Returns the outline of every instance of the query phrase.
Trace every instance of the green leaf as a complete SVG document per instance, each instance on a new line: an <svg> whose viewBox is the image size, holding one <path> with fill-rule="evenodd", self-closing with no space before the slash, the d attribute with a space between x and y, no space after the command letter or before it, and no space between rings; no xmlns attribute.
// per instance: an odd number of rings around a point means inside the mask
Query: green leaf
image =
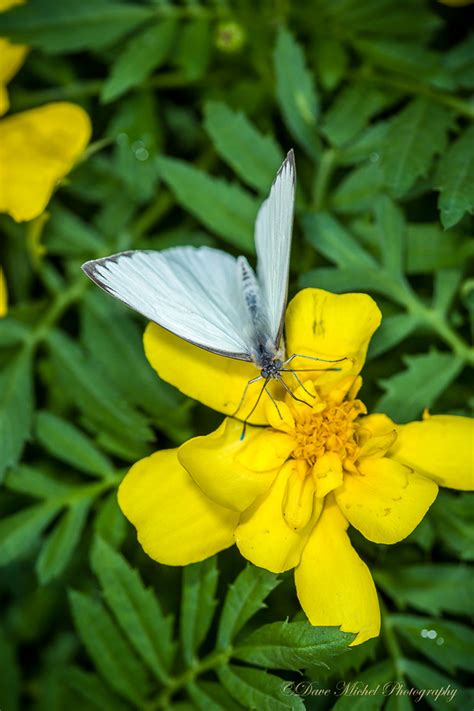
<svg viewBox="0 0 474 711"><path fill-rule="evenodd" d="M435 186L440 193L438 204L442 226L447 229L458 223L466 212L474 214L474 160L472 148L474 140L474 126L470 126L450 147L440 161L435 179Z"/></svg>
<svg viewBox="0 0 474 711"><path fill-rule="evenodd" d="M462 272L458 269L440 269L435 274L433 301L432 308L438 313L441 318L446 318L451 308L454 299L459 289L462 279Z"/></svg>
<svg viewBox="0 0 474 711"><path fill-rule="evenodd" d="M371 117L383 109L387 102L386 94L375 88L369 88L361 84L352 84L345 88L332 103L330 109L325 115L323 124L321 129L324 134L334 146L341 147L355 137L366 125Z"/></svg>
<svg viewBox="0 0 474 711"><path fill-rule="evenodd" d="M230 586L224 602L218 629L218 646L226 648L235 637L249 619L265 606L264 601L269 594L279 583L277 576L261 568L248 565Z"/></svg>
<svg viewBox="0 0 474 711"><path fill-rule="evenodd" d="M66 497L74 491L74 487L58 479L54 478L40 469L25 465L21 465L9 471L6 477L5 484L8 489L25 495L39 498Z"/></svg>
<svg viewBox="0 0 474 711"><path fill-rule="evenodd" d="M375 164L379 159L379 150L380 146L384 141L390 126L389 121L378 121L362 131L349 143L338 150L338 162L342 165L351 165L368 161Z"/></svg>
<svg viewBox="0 0 474 711"><path fill-rule="evenodd" d="M428 273L444 268L462 267L474 254L474 241L464 239L462 234L451 230L448 234L443 231L438 224L421 223L408 225L407 245L408 249L407 260L407 272L411 274Z"/></svg>
<svg viewBox="0 0 474 711"><path fill-rule="evenodd" d="M383 182L381 174L376 164L369 162L356 167L342 179L332 194L331 199L331 205L334 210L346 214L352 214L370 210L376 197L382 190Z"/></svg>
<svg viewBox="0 0 474 711"><path fill-rule="evenodd" d="M127 43L112 65L110 76L104 84L101 94L101 100L105 103L115 100L131 88L141 84L151 73L165 62L174 43L177 27L175 19L167 19L158 23L150 25L133 36Z"/></svg>
<svg viewBox="0 0 474 711"><path fill-rule="evenodd" d="M319 139L317 133L317 122L319 111L319 103L312 76L308 70L303 50L288 30L280 28L274 53L274 63L276 78L276 94L282 116L289 131L294 138L311 157L316 159L320 151Z"/></svg>
<svg viewBox="0 0 474 711"><path fill-rule="evenodd" d="M86 708L92 711L126 711L129 707L126 705L101 682L97 675L83 670L77 667L70 667L65 673L64 678L66 683L82 701L87 703Z"/></svg>
<svg viewBox="0 0 474 711"><path fill-rule="evenodd" d="M331 91L336 88L343 78L348 65L348 53L341 40L328 34L318 37L315 48L316 54L316 63L319 78L324 89Z"/></svg>
<svg viewBox="0 0 474 711"><path fill-rule="evenodd" d="M100 582L106 602L114 614L124 634L139 655L160 681L165 680L174 655L174 646L172 638L173 619L165 617L152 590L145 588L138 572L130 567L124 558L102 539L96 538L92 549L91 560L92 567Z"/></svg>
<svg viewBox="0 0 474 711"><path fill-rule="evenodd" d="M218 152L244 182L262 192L268 193L276 173L283 159L283 153L273 137L264 135L255 127L243 113L234 111L222 102L208 101L204 108L204 125Z"/></svg>
<svg viewBox="0 0 474 711"><path fill-rule="evenodd" d="M217 667L217 674L222 684L233 697L247 708L262 711L304 711L305 707L303 702L298 696L285 693L285 682L273 675L254 669L229 665Z"/></svg>
<svg viewBox="0 0 474 711"><path fill-rule="evenodd" d="M33 399L32 366L30 354L25 351L21 351L4 366L0 375L0 482L6 470L17 463L30 432L34 404Z"/></svg>
<svg viewBox="0 0 474 711"><path fill-rule="evenodd" d="M253 233L258 206L257 202L245 191L236 185L211 177L183 161L162 156L158 161L161 177L174 193L179 203L205 225L233 246L248 252L254 252Z"/></svg>
<svg viewBox="0 0 474 711"><path fill-rule="evenodd" d="M48 345L50 346L55 374L64 390L89 419L97 425L100 429L109 428L116 434L139 441L148 441L153 439L153 434L147 424L145 418L125 402L105 375L100 372L92 362L86 360L80 348L67 336L63 332L55 331L48 334Z"/></svg>
<svg viewBox="0 0 474 711"><path fill-rule="evenodd" d="M337 293L352 291L359 291L364 293L371 291L382 294L395 301L403 302L399 283L391 278L384 270L374 267L343 267L339 269L333 268L321 268L312 270L300 276L299 283L301 288L311 287L325 289Z"/></svg>
<svg viewBox="0 0 474 711"><path fill-rule="evenodd" d="M61 575L68 564L80 539L92 501L85 498L73 504L62 516L59 522L44 543L36 563L36 570L40 584L44 585Z"/></svg>
<svg viewBox="0 0 474 711"><path fill-rule="evenodd" d="M219 684L205 681L200 681L199 685L195 683L188 684L186 688L198 711L240 711L243 707L232 699L225 690Z"/></svg>
<svg viewBox="0 0 474 711"><path fill-rule="evenodd" d="M339 628L333 627L314 627L306 622L275 622L260 627L243 640L234 650L233 657L266 668L273 668L293 670L305 668L310 665L322 665L327 666L329 660L334 656L348 650L348 645L354 640L354 635L341 632Z"/></svg>
<svg viewBox="0 0 474 711"><path fill-rule="evenodd" d="M472 515L472 504L471 495L467 493L454 494L441 490L431 510L431 519L434 523L438 537L442 539L443 544L458 557L464 560L474 560L474 523Z"/></svg>
<svg viewBox="0 0 474 711"><path fill-rule="evenodd" d="M373 571L377 584L382 588L384 592L395 600L400 608L410 606L418 610L426 611L432 614L439 614L443 611L467 615L472 614L472 598L470 591L473 581L472 571L465 565L447 564L425 565L397 566L397 570L381 569Z"/></svg>
<svg viewBox="0 0 474 711"><path fill-rule="evenodd" d="M126 641L101 603L82 593L72 590L69 595L73 617L78 633L98 671L111 688L138 708L143 708L145 702L144 698L148 687L145 671L135 656L132 649Z"/></svg>
<svg viewBox="0 0 474 711"><path fill-rule="evenodd" d="M3 518L0 522L0 565L5 565L27 553L38 541L39 536L58 512L61 505L53 502L44 502L39 504L25 508L14 514Z"/></svg>
<svg viewBox="0 0 474 711"><path fill-rule="evenodd" d="M54 203L50 220L46 223L44 231L44 241L48 254L84 257L90 258L103 252L104 244L100 234L90 224L85 222L76 214L64 207Z"/></svg>
<svg viewBox="0 0 474 711"><path fill-rule="evenodd" d="M406 232L406 226L403 213L387 195L381 195L377 200L374 206L375 222L375 228L379 236L382 262L388 271L397 277L402 277L404 264Z"/></svg>
<svg viewBox="0 0 474 711"><path fill-rule="evenodd" d="M173 55L173 60L180 68L189 81L195 81L204 76L208 67L211 54L212 42L212 29L208 17L199 17L188 22L181 26L176 49Z"/></svg>
<svg viewBox="0 0 474 711"><path fill-rule="evenodd" d="M37 413L35 431L37 439L52 456L90 475L96 475L100 477L109 477L113 470L113 466L109 459L95 446L91 439L73 425L66 421L47 411L41 411Z"/></svg>
<svg viewBox="0 0 474 711"><path fill-rule="evenodd" d="M308 242L319 252L328 259L332 261L342 268L353 267L373 268L378 269L376 262L360 245L354 237L335 219L327 213L303 215L302 222L305 235Z"/></svg>
<svg viewBox="0 0 474 711"><path fill-rule="evenodd" d="M443 152L446 146L447 134L453 123L453 114L447 109L424 98L415 98L391 120L390 127L380 148L380 159L378 163L386 185L395 197L403 196L414 184L417 179L427 175L435 155Z"/></svg>
<svg viewBox="0 0 474 711"><path fill-rule="evenodd" d="M380 326L373 336L369 346L368 357L369 359L377 357L390 350L400 343L417 329L420 323L419 319L414 315L406 313L401 313L388 316L383 318Z"/></svg>
<svg viewBox="0 0 474 711"><path fill-rule="evenodd" d="M462 88L470 89L474 88L474 34L471 33L466 39L444 54L444 64L457 87Z"/></svg>
<svg viewBox="0 0 474 711"><path fill-rule="evenodd" d="M127 521L119 507L117 499L117 492L113 491L101 504L100 509L95 518L94 523L94 529L97 534L111 545L116 548L120 547L126 537L127 531Z"/></svg>
<svg viewBox="0 0 474 711"><path fill-rule="evenodd" d="M415 75L418 80L423 79L437 86L448 89L452 88L452 81L448 73L443 66L442 55L425 47L420 43L418 38L416 43L382 38L372 38L355 41L355 47L374 64L394 72L407 75L411 78ZM411 22L411 18L408 14L407 22Z"/></svg>
<svg viewBox="0 0 474 711"><path fill-rule="evenodd" d="M359 673L354 681L342 681L337 684L335 694L339 697L333 708L336 711L378 711L384 704L386 697L382 691L382 688L384 684L393 680L393 674L394 672L392 662L384 661L366 669ZM380 688L380 693L368 695L359 693L366 685L369 690Z"/></svg>
<svg viewBox="0 0 474 711"><path fill-rule="evenodd" d="M18 711L20 707L21 673L20 667L17 658L16 650L12 641L0 627L0 656L2 663L0 666L0 707L6 711Z"/></svg>
<svg viewBox="0 0 474 711"><path fill-rule="evenodd" d="M11 10L0 17L0 35L9 37L16 42L36 46L53 53L71 52L87 48L102 48L110 45L132 30L139 24L148 21L153 15L153 9L124 2L110 2L106 0L83 0L79 3L74 0L64 0L59 4L54 0L36 0Z"/></svg>
<svg viewBox="0 0 474 711"><path fill-rule="evenodd" d="M420 691L420 696L436 711L440 709L453 709L456 711L462 711L472 705L472 701L465 690L448 677L440 673L433 668L412 660L404 659L402 668L404 673L409 679ZM438 690L446 690L444 694ZM434 693L426 693L432 690Z"/></svg>
<svg viewBox="0 0 474 711"><path fill-rule="evenodd" d="M200 563L189 565L184 568L183 576L180 630L184 659L188 664L192 664L199 646L205 638L211 625L217 601L215 595L218 580L217 559L213 557Z"/></svg>
<svg viewBox="0 0 474 711"><path fill-rule="evenodd" d="M413 615L407 615L396 614L390 616L389 621L396 631L397 635L401 635L414 649L442 668L449 672L454 673L456 669L462 669L468 672L471 670L469 655L474 646L474 631L468 627L458 623L436 618L431 618Z"/></svg>
<svg viewBox="0 0 474 711"><path fill-rule="evenodd" d="M464 362L452 354L433 350L426 354L407 356L403 359L408 369L389 378L379 381L380 385L386 392L378 401L375 406L375 411L384 412L397 422L401 423L410 421L419 417L424 409L432 407L438 398L462 370Z"/></svg>

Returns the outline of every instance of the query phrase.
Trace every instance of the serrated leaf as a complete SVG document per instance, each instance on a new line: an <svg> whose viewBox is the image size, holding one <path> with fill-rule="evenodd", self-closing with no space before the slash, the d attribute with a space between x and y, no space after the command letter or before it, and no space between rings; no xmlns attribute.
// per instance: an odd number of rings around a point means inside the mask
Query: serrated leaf
<svg viewBox="0 0 474 711"><path fill-rule="evenodd" d="M200 681L199 685L196 683L191 683L186 686L187 690L198 711L240 711L243 707L231 698L222 686L216 683L204 681Z"/></svg>
<svg viewBox="0 0 474 711"><path fill-rule="evenodd" d="M258 567L247 565L230 586L224 602L218 629L218 646L226 648L251 617L264 607L264 600L269 594L280 582L276 575Z"/></svg>
<svg viewBox="0 0 474 711"><path fill-rule="evenodd" d="M385 140L390 125L388 121L379 121L365 129L359 134L349 143L338 150L338 162L342 165L352 165L370 160L371 163L376 163L379 159L379 150L380 146Z"/></svg>
<svg viewBox="0 0 474 711"><path fill-rule="evenodd" d="M384 140L379 149L380 157L378 164L384 179L384 183L395 197L403 196L414 184L417 179L426 176L431 166L434 156L443 152L446 146L447 134L453 123L453 115L449 110L424 98L415 98L393 118Z"/></svg>
<svg viewBox="0 0 474 711"><path fill-rule="evenodd" d="M139 655L160 681L165 681L174 653L174 644L172 638L173 619L164 616L157 598L151 589L145 588L138 572L131 567L123 557L102 539L96 538L92 549L91 558L92 567L100 582L105 600L112 611L124 634Z"/></svg>
<svg viewBox="0 0 474 711"><path fill-rule="evenodd" d="M414 649L439 666L449 672L454 673L456 669L462 669L469 672L471 668L469 657L474 645L474 631L468 627L459 623L440 619L420 616L395 614L390 616L390 623L396 631L397 635L401 635Z"/></svg>
<svg viewBox="0 0 474 711"><path fill-rule="evenodd" d="M223 103L209 100L204 106L204 125L218 152L244 182L262 192L268 193L278 169L283 159L283 152L272 136L262 134L242 112L236 112Z"/></svg>
<svg viewBox="0 0 474 711"><path fill-rule="evenodd" d="M450 353L440 352L433 350L426 354L414 355L405 357L406 370L391 377L379 381L385 392L375 405L375 411L387 413L394 421L401 423L410 421L419 417L424 409L433 406L437 399L457 376L461 371L464 365L463 360Z"/></svg>
<svg viewBox="0 0 474 711"><path fill-rule="evenodd" d="M42 532L58 512L61 504L46 501L40 504L25 508L14 514L4 517L0 522L0 565L5 565L27 553L37 541Z"/></svg>
<svg viewBox="0 0 474 711"><path fill-rule="evenodd" d="M36 1L15 8L0 17L0 35L10 37L13 41L42 48L47 52L68 52L88 48L104 48L131 31L138 25L153 17L153 10L136 4L103 0L83 0L79 3L74 0L63 0L59 4L54 0L34 0Z"/></svg>
<svg viewBox="0 0 474 711"><path fill-rule="evenodd" d="M206 636L211 625L217 601L215 595L218 580L217 559L213 557L200 563L189 565L184 569L183 576L180 631L184 659L188 664L192 664L199 646Z"/></svg>
<svg viewBox="0 0 474 711"><path fill-rule="evenodd" d="M452 88L452 81L448 73L444 68L441 54L422 45L417 37L417 43L375 37L356 40L355 45L358 50L374 64L394 72L423 79L437 86L448 89Z"/></svg>
<svg viewBox="0 0 474 711"><path fill-rule="evenodd" d="M465 565L447 564L427 564L423 565L398 566L396 570L380 569L373 571L377 584L391 597L396 601L398 606L402 609L409 605L417 610L425 611L431 614L439 614L443 611L467 615L472 614L472 598L470 591L473 581L472 571Z"/></svg>
<svg viewBox="0 0 474 711"><path fill-rule="evenodd" d="M472 504L471 495L467 493L455 494L441 490L431 512L431 517L437 533L443 544L457 556L464 560L474 560L474 523L472 515Z"/></svg>
<svg viewBox="0 0 474 711"><path fill-rule="evenodd" d="M440 212L440 218L444 228L447 229L457 224L466 212L474 214L474 160L472 147L474 143L474 126L470 126L451 146L440 161L435 179L435 184L440 193L438 204Z"/></svg>
<svg viewBox="0 0 474 711"><path fill-rule="evenodd" d="M408 249L407 260L407 272L411 274L428 273L444 268L462 267L474 254L474 241L465 239L461 233L452 230L448 233L444 232L436 223L420 223L418 224L409 224L407 242Z"/></svg>
<svg viewBox="0 0 474 711"><path fill-rule="evenodd" d="M382 262L388 271L397 277L402 277L404 264L406 233L406 225L402 211L396 205L387 195L381 195L376 201L374 206L375 226L379 236L380 251Z"/></svg>
<svg viewBox="0 0 474 711"><path fill-rule="evenodd" d="M282 116L289 131L306 152L315 159L319 156L320 146L316 128L319 111L319 103L313 78L308 70L303 50L288 30L282 28L278 34L276 46L274 52L274 63L276 78L276 94Z"/></svg>
<svg viewBox="0 0 474 711"><path fill-rule="evenodd" d="M42 545L42 549L36 562L36 570L40 584L44 585L60 575L68 564L78 543L85 524L92 500L84 498L71 505L62 516L52 532Z"/></svg>
<svg viewBox="0 0 474 711"><path fill-rule="evenodd" d="M383 182L381 174L376 164L369 162L358 166L345 175L331 195L331 207L338 212L345 214L355 214L371 209L375 198L382 192L383 186Z"/></svg>
<svg viewBox="0 0 474 711"><path fill-rule="evenodd" d="M176 49L173 55L173 60L181 69L187 78L191 81L195 81L204 75L208 66L210 58L212 46L212 28L208 17L201 17L193 19L181 26Z"/></svg>
<svg viewBox="0 0 474 711"><path fill-rule="evenodd" d="M325 115L321 130L334 146L341 147L355 137L366 125L371 117L380 111L387 104L387 95L375 88L368 88L361 84L352 84L347 87L338 95Z"/></svg>
<svg viewBox="0 0 474 711"><path fill-rule="evenodd" d="M423 699L436 711L440 709L455 709L455 711L461 711L471 705L467 692L458 684L448 677L432 668L413 660L404 659L402 663L402 668L404 673L409 679L420 691L420 697L424 690ZM425 693L429 690L439 690L444 689L450 692L450 696L439 693L435 699L435 694ZM451 703L455 698L455 704Z"/></svg>
<svg viewBox="0 0 474 711"><path fill-rule="evenodd" d="M33 399L32 366L31 357L28 351L20 351L11 361L4 366L0 375L0 482L6 470L17 463L30 432L34 404Z"/></svg>
<svg viewBox="0 0 474 711"><path fill-rule="evenodd" d="M474 88L474 34L471 33L466 39L448 51L444 55L444 64L454 82L456 87L470 89Z"/></svg>
<svg viewBox="0 0 474 711"><path fill-rule="evenodd" d="M109 477L113 469L112 463L95 445L90 438L73 425L48 411L41 411L37 413L35 431L37 439L52 456L90 475L95 475L101 477Z"/></svg>
<svg viewBox="0 0 474 711"><path fill-rule="evenodd" d="M153 439L153 434L148 425L145 418L124 401L105 375L98 371L95 365L91 362L86 360L82 351L73 341L62 332L55 331L48 334L48 344L51 350L55 374L60 381L65 391L90 420L97 424L101 430L108 427L116 434L142 442Z"/></svg>
<svg viewBox="0 0 474 711"><path fill-rule="evenodd" d="M257 202L245 191L237 185L211 177L183 161L167 157L162 157L157 160L162 179L172 190L180 204L211 230L236 247L248 252L254 252L253 232L258 206Z"/></svg>
<svg viewBox="0 0 474 711"><path fill-rule="evenodd" d="M333 627L314 627L306 622L275 622L260 627L243 640L233 651L233 657L266 668L289 669L287 670L303 669L310 665L322 665L327 666L329 660L334 656L347 650L350 643L354 640L354 635L341 632L339 628Z"/></svg>
<svg viewBox="0 0 474 711"><path fill-rule="evenodd" d="M152 72L163 64L167 58L174 41L177 27L176 20L172 18L163 20L158 23L149 25L129 39L124 48L119 54L112 65L110 75L102 87L101 100L106 103L117 99L130 89L142 83Z"/></svg>
<svg viewBox="0 0 474 711"><path fill-rule="evenodd" d="M372 256L364 250L354 237L335 219L329 213L305 214L302 220L305 236L308 242L321 254L341 267L368 267L377 268L376 262Z"/></svg>
<svg viewBox="0 0 474 711"><path fill-rule="evenodd" d="M113 689L121 696L131 702L134 707L143 708L144 700L148 685L145 671L135 656L133 651L116 626L110 616L101 603L83 593L73 590L69 595L73 618L79 635L99 673L109 685Z"/></svg>
<svg viewBox="0 0 474 711"><path fill-rule="evenodd" d="M346 71L348 62L348 54L347 50L339 38L334 37L328 34L324 34L318 38L315 46L317 71L323 88L330 91L337 87L342 80Z"/></svg>
<svg viewBox="0 0 474 711"><path fill-rule="evenodd" d="M280 678L262 671L254 669L230 665L217 667L217 674L222 684L233 697L247 708L263 711L304 711L305 707L303 701L296 695L285 693L285 682Z"/></svg>
<svg viewBox="0 0 474 711"><path fill-rule="evenodd" d="M419 320L416 316L406 313L401 313L388 316L383 318L380 326L375 333L370 342L368 354L368 359L375 358L388 351L401 342L415 331L419 325Z"/></svg>
<svg viewBox="0 0 474 711"><path fill-rule="evenodd" d="M127 711L128 707L102 683L100 679L94 674L83 670L78 667L71 667L65 672L64 677L66 683L82 701L87 703L87 708L93 711Z"/></svg>
<svg viewBox="0 0 474 711"><path fill-rule="evenodd" d="M7 488L12 491L39 498L66 497L74 491L74 487L67 483L51 476L40 469L26 465L21 465L16 468L11 470L7 475L5 482Z"/></svg>

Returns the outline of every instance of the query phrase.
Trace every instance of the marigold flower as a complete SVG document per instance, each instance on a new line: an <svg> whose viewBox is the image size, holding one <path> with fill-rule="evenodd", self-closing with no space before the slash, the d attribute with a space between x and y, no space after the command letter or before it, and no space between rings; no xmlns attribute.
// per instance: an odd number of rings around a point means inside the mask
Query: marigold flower
<svg viewBox="0 0 474 711"><path fill-rule="evenodd" d="M89 142L91 127L88 115L80 106L65 102L55 102L10 116L0 121L0 212L8 213L17 221L32 220L43 212L57 184L71 169ZM28 50L26 46L12 44L4 38L0 38L0 117L8 110L9 104L6 86L22 65ZM0 0L0 13L15 5L22 4L20 0Z"/></svg>
<svg viewBox="0 0 474 711"><path fill-rule="evenodd" d="M472 421L464 417L436 416L400 427L383 414L367 415L365 406L357 396L362 382L360 375L370 339L380 322L380 312L374 301L365 294L334 295L314 288L301 291L289 304L286 316L286 351L327 359L345 358L339 371L315 370L314 362L295 357L291 365L308 373L298 372L302 385L288 372L288 386L294 378L296 401L273 383L274 405L269 398L262 398L242 439L242 422L228 417L214 433L189 440L179 448L158 452L134 464L119 488L119 502L123 512L136 528L141 545L152 558L168 565L184 565L204 559L235 543L244 557L254 564L277 573L295 568L296 593L312 625L338 625L345 631L356 633L355 645L379 634L380 614L375 586L368 568L352 546L347 531L350 524L372 542L390 544L402 540L416 528L435 499L440 485L461 489L472 489ZM143 337L147 357L160 376L190 396L228 415L236 411L246 383L256 374L253 365L213 355L187 343L154 324L149 324ZM243 418L255 401L259 386L251 386L241 410Z"/></svg>
<svg viewBox="0 0 474 711"><path fill-rule="evenodd" d="M0 266L0 319L6 315L8 308L8 296L5 278L2 268Z"/></svg>

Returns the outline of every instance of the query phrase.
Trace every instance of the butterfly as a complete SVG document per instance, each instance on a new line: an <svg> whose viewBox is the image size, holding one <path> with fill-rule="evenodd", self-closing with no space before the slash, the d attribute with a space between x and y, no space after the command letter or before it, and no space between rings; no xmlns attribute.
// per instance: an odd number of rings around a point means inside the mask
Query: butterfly
<svg viewBox="0 0 474 711"><path fill-rule="evenodd" d="M291 371L299 384L303 385L295 370L288 367L296 356L318 360L322 359L296 354L285 359L283 331L287 297L296 182L295 154L291 149L278 171L268 196L258 211L255 228L255 242L257 257L256 273L244 256L234 257L223 251L208 247L175 247L160 251L142 250L129 251L86 262L82 267L87 276L105 291L155 323L192 344L216 354L253 363L260 373L247 384L236 414L245 398L248 385L263 379L263 386L257 401L245 421L252 415L264 390L274 400L267 386L271 380L276 379L291 396L296 398L283 379L282 373Z"/></svg>

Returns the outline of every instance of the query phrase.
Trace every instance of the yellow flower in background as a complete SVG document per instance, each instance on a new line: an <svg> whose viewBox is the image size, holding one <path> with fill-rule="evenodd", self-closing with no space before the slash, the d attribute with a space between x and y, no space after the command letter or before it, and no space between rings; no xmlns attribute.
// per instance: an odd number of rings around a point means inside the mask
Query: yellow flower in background
<svg viewBox="0 0 474 711"><path fill-rule="evenodd" d="M3 271L0 266L0 319L6 315L8 308L8 296L7 291L6 284Z"/></svg>
<svg viewBox="0 0 474 711"><path fill-rule="evenodd" d="M13 115L1 120L0 125L0 212L8 213L17 221L32 220L43 212L57 184L71 169L88 144L92 132L88 114L80 107L72 103L58 102ZM28 48L22 45L11 44L8 40L0 38L0 117L8 110L9 104L6 86L23 64ZM22 4L22 0L0 0L0 13L15 5Z"/></svg>
<svg viewBox="0 0 474 711"><path fill-rule="evenodd" d="M357 398L361 383L360 375L370 339L380 322L380 312L371 297L361 294L334 295L318 289L305 289L290 302L286 316L287 354L298 353L326 359L346 358L340 370L299 373L304 382L293 393L308 404L299 403L274 384L275 404L263 397L242 440L242 423L229 417L210 435L193 438L178 448L158 452L134 464L119 488L119 504L137 530L139 541L149 556L166 565L186 565L206 558L236 543L242 555L254 564L277 573L294 568L297 595L312 625L340 625L343 631L357 633L356 645L379 634L380 612L374 583L368 568L352 546L347 531L350 524L372 542L390 544L402 540L416 528L435 499L439 485L462 489L473 489L472 452L473 423L467 417L437 416L401 427L382 414L367 415L364 404ZM238 407L246 382L255 375L255 366L211 354L187 343L154 324L148 324L144 339L146 355L160 376L190 396L228 415ZM240 414L243 418L257 398L259 385L251 386ZM293 367L308 370L308 360L294 358Z"/></svg>

